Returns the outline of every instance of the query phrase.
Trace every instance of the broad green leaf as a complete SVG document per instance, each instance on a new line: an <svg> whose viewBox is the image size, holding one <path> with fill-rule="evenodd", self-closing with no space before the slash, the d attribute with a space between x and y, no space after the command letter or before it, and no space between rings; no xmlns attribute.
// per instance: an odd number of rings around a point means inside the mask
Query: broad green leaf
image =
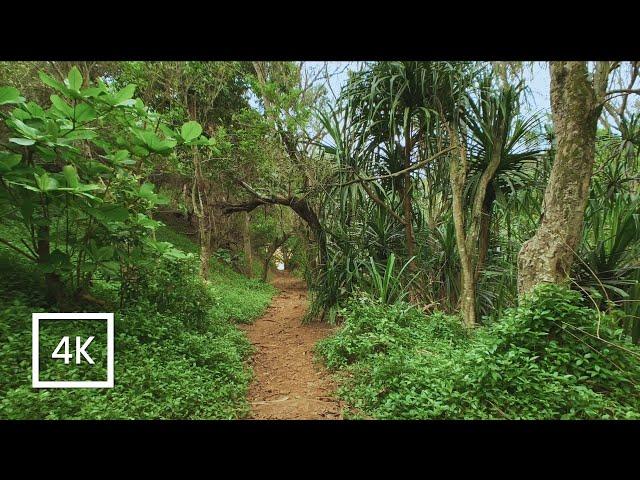
<svg viewBox="0 0 640 480"><path fill-rule="evenodd" d="M127 150L121 149L112 154L106 156L114 163L120 165L126 165L133 164L136 162L130 158L130 152Z"/></svg>
<svg viewBox="0 0 640 480"><path fill-rule="evenodd" d="M75 129L69 133L65 136L65 140L83 140L95 138L97 134L95 131L88 129Z"/></svg>
<svg viewBox="0 0 640 480"><path fill-rule="evenodd" d="M51 252L49 256L44 263L39 264L40 269L45 272L51 272L61 270L67 270L72 268L70 257L65 253L58 249L56 249Z"/></svg>
<svg viewBox="0 0 640 480"><path fill-rule="evenodd" d="M110 273L115 274L119 273L120 269L120 263L116 261L106 261L108 262L103 262L101 263L101 267L105 270Z"/></svg>
<svg viewBox="0 0 640 480"><path fill-rule="evenodd" d="M96 249L92 254L95 260L100 261L105 261L110 260L113 258L115 251L115 247L108 245L110 246L104 246Z"/></svg>
<svg viewBox="0 0 640 480"><path fill-rule="evenodd" d="M77 172L74 166L70 165L65 165L62 170L64 176L68 187L73 188L77 188L79 185L79 180Z"/></svg>
<svg viewBox="0 0 640 480"><path fill-rule="evenodd" d="M15 108L11 113L11 115L14 119L18 119L24 121L24 120L28 120L32 118L32 115L28 112L19 108Z"/></svg>
<svg viewBox="0 0 640 480"><path fill-rule="evenodd" d="M175 146L177 142L173 139L162 140L154 133L150 131L144 131L139 135L145 144L150 150L158 153L165 152L171 149Z"/></svg>
<svg viewBox="0 0 640 480"><path fill-rule="evenodd" d="M25 98L20 96L19 92L16 88L12 87L0 87L0 105L9 104L16 104L24 102Z"/></svg>
<svg viewBox="0 0 640 480"><path fill-rule="evenodd" d="M96 87L90 87L86 88L81 91L81 95L86 98L92 98L100 96L102 94L106 94L107 92L104 88Z"/></svg>
<svg viewBox="0 0 640 480"><path fill-rule="evenodd" d="M75 65L70 71L67 78L70 89L76 92L79 92L82 86L83 82L83 77L81 73Z"/></svg>
<svg viewBox="0 0 640 480"><path fill-rule="evenodd" d="M53 88L66 94L68 90L63 83L59 82L44 72L39 72L39 76L42 82L47 85Z"/></svg>
<svg viewBox="0 0 640 480"><path fill-rule="evenodd" d="M149 150L139 145L133 145L131 148L133 154L139 157L146 157L150 152Z"/></svg>
<svg viewBox="0 0 640 480"><path fill-rule="evenodd" d="M154 195L153 191L155 186L151 183L144 183L140 188L138 194L140 197L144 198L148 198Z"/></svg>
<svg viewBox="0 0 640 480"><path fill-rule="evenodd" d="M143 101L139 98L138 97L135 101L135 107L138 112L142 114L146 113L146 108Z"/></svg>
<svg viewBox="0 0 640 480"><path fill-rule="evenodd" d="M113 97L113 106L128 106L135 105L135 100L131 100L135 92L136 84L129 84L117 92Z"/></svg>
<svg viewBox="0 0 640 480"><path fill-rule="evenodd" d="M38 104L32 101L30 101L22 108L24 108L28 111L31 116L35 118L44 118L46 115L45 111Z"/></svg>
<svg viewBox="0 0 640 480"><path fill-rule="evenodd" d="M202 132L202 127L198 122L190 121L186 123L181 127L181 135L184 141L188 142L199 137Z"/></svg>
<svg viewBox="0 0 640 480"><path fill-rule="evenodd" d="M103 221L118 222L122 222L127 219L129 215L129 211L125 208L119 205L111 204L103 204L99 206L101 207L88 209L89 213L96 218Z"/></svg>
<svg viewBox="0 0 640 480"><path fill-rule="evenodd" d="M165 195L157 194L154 203L157 205L165 205L169 204L170 199L166 196Z"/></svg>
<svg viewBox="0 0 640 480"><path fill-rule="evenodd" d="M41 132L38 130L25 124L24 122L18 119L11 119L17 130L18 130L26 137L34 139L37 139L41 137Z"/></svg>
<svg viewBox="0 0 640 480"><path fill-rule="evenodd" d="M84 164L83 168L83 172L86 172L89 176L98 175L104 173L111 173L112 169L99 161L91 160Z"/></svg>
<svg viewBox="0 0 640 480"><path fill-rule="evenodd" d="M155 229L161 225L161 222L154 220L143 214L139 213L136 220L138 224L146 228L154 230Z"/></svg>
<svg viewBox="0 0 640 480"><path fill-rule="evenodd" d="M8 152L0 152L0 173L7 172L20 163L22 155Z"/></svg>
<svg viewBox="0 0 640 480"><path fill-rule="evenodd" d="M73 118L73 108L68 104L60 97L57 95L51 95L50 98L53 106L67 117L69 118Z"/></svg>
<svg viewBox="0 0 640 480"><path fill-rule="evenodd" d="M34 173L34 175L38 189L43 192L47 192L58 189L58 183L56 179L49 176L46 172L41 175Z"/></svg>
<svg viewBox="0 0 640 480"><path fill-rule="evenodd" d="M34 145L36 143L35 141L31 139L21 138L9 138L9 141L16 144L26 146Z"/></svg>
<svg viewBox="0 0 640 480"><path fill-rule="evenodd" d="M164 133L166 137L173 138L177 137L177 133L166 125L162 124L161 124L159 128Z"/></svg>
<svg viewBox="0 0 640 480"><path fill-rule="evenodd" d="M75 119L76 123L83 123L81 124L87 123L97 118L97 114L93 108L89 105L85 103L80 103L82 104L77 105L75 111Z"/></svg>

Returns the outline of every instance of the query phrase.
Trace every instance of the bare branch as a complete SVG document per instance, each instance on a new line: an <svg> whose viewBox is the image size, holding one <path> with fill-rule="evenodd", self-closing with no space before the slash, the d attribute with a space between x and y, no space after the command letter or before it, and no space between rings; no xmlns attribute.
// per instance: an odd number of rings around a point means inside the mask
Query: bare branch
<svg viewBox="0 0 640 480"><path fill-rule="evenodd" d="M605 96L613 95L618 94L640 94L640 89L618 89L616 90L612 90L605 93Z"/></svg>
<svg viewBox="0 0 640 480"><path fill-rule="evenodd" d="M332 186L341 187L350 185L356 183L368 182L381 180L400 176L423 167L437 158L453 150L455 147L449 147L441 151L422 161L416 163L409 167L390 174L373 177L364 177L358 176L358 179L344 183L331 185Z"/></svg>

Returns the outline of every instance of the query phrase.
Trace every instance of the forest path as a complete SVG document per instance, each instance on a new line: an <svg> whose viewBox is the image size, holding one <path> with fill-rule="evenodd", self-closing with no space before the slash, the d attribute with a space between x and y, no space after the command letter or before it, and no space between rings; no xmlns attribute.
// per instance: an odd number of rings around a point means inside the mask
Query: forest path
<svg viewBox="0 0 640 480"><path fill-rule="evenodd" d="M317 341L331 334L335 329L325 323L313 323L302 325L302 319L308 306L305 282L287 273L276 272L272 284L280 290L280 294L274 298L265 315L252 324L239 326L245 331L255 350L252 362L254 378L249 391L249 399L252 409L249 419L341 419L341 403L334 398L335 385L330 379L327 371L319 364L313 361L313 349Z"/></svg>

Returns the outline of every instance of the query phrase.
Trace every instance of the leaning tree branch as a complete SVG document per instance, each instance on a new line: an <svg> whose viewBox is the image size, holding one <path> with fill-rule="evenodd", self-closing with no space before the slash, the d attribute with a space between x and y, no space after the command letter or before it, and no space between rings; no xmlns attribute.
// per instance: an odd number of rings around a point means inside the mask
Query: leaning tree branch
<svg viewBox="0 0 640 480"><path fill-rule="evenodd" d="M392 178L400 176L423 167L430 163L437 158L453 150L455 147L449 147L433 155L402 170L397 171L390 174L383 175L372 177L366 177L358 176L358 178L344 183L336 184L332 184L333 187L342 187L357 183L369 182Z"/></svg>
<svg viewBox="0 0 640 480"><path fill-rule="evenodd" d="M614 90L606 91L605 96L620 94L640 94L640 89L618 89Z"/></svg>
<svg viewBox="0 0 640 480"><path fill-rule="evenodd" d="M389 205L378 197L369 187L366 182L362 182L362 186L365 191L372 201L383 208L395 219L403 225L407 225L407 221L393 210L390 205Z"/></svg>
<svg viewBox="0 0 640 480"><path fill-rule="evenodd" d="M227 215L238 212L250 212L256 208L263 205L277 205L292 206L296 201L296 197L270 196L266 196L261 194L244 181L238 179L234 179L236 184L251 194L254 198L248 201L239 203L219 203L218 207L222 208L223 213Z"/></svg>

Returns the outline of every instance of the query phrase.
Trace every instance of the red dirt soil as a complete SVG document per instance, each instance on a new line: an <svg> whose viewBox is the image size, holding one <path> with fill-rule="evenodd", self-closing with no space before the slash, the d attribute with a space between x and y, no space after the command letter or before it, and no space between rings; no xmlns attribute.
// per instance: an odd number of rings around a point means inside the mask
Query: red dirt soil
<svg viewBox="0 0 640 480"><path fill-rule="evenodd" d="M304 282L286 273L277 272L271 284L280 290L280 294L274 298L265 315L251 325L241 326L256 349L251 363L255 375L249 391L249 401L252 407L250 419L342 419L342 405L335 397L335 386L326 370L319 364L313 361L313 349L316 342L332 333L335 329L325 323L311 323L303 325L302 320L308 305L306 288Z"/></svg>

